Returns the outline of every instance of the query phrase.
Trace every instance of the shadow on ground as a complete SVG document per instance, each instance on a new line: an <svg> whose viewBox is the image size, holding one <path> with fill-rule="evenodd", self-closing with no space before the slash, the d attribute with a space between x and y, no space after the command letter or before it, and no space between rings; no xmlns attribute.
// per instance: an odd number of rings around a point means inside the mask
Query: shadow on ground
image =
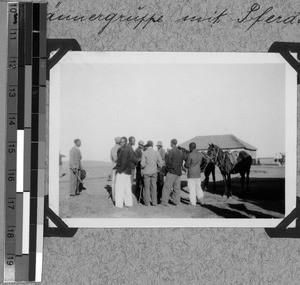
<svg viewBox="0 0 300 285"><path fill-rule="evenodd" d="M241 213L237 211L228 209L221 208L210 204L206 204L201 207L203 207L213 212L219 216L226 218L249 218L248 216Z"/></svg>
<svg viewBox="0 0 300 285"><path fill-rule="evenodd" d="M250 178L249 191L248 193L245 189L240 189L240 178L236 177L236 178L231 179L231 184L232 194L238 198L242 202L247 202L253 204L262 208L266 210L278 212L284 215L285 211L285 178ZM213 191L213 184L214 183L210 182L208 187L207 192L214 194L223 195L224 193L224 182L219 180L216 184L216 189L217 190Z"/></svg>

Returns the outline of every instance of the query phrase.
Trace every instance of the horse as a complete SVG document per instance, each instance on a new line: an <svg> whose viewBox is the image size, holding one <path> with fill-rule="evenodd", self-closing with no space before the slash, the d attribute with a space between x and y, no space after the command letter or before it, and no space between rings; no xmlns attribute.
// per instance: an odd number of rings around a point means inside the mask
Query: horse
<svg viewBox="0 0 300 285"><path fill-rule="evenodd" d="M247 176L246 182L247 188L247 192L249 192L249 178L250 170L252 162L252 157L245 151L239 151L241 152L236 151L231 153L224 151L218 146L210 143L207 152L207 154L215 165L218 166L222 175L225 186L225 191L223 196L227 196L229 199L232 195L231 190L231 184L230 175L240 173L241 177L241 189L245 188L244 187L245 181L245 173Z"/></svg>
<svg viewBox="0 0 300 285"><path fill-rule="evenodd" d="M208 189L209 177L211 173L213 178L213 182L214 192L216 188L215 187L215 165L206 154L205 152L201 151L202 155L203 155L204 159L201 165L200 164L201 173L204 172L205 179L204 182L205 189L206 191ZM184 148L180 146L178 146L178 149L182 151L183 155L183 160L186 161L189 153L190 153L189 151ZM183 169L184 171L186 170L184 169Z"/></svg>

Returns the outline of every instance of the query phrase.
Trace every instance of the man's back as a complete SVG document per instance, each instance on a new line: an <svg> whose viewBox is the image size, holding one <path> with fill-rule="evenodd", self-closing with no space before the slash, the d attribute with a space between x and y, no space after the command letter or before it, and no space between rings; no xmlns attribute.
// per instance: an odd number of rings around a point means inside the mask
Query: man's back
<svg viewBox="0 0 300 285"><path fill-rule="evenodd" d="M133 165L138 162L137 161L135 154L132 148L133 147L129 145L125 145L127 146L120 148L120 151L118 152L117 167L117 172L120 173L124 173L130 175L131 173L132 165Z"/></svg>
<svg viewBox="0 0 300 285"><path fill-rule="evenodd" d="M120 147L120 145L116 144L115 144L113 148L111 150L111 161L116 163L117 161L117 156L118 150Z"/></svg>
<svg viewBox="0 0 300 285"><path fill-rule="evenodd" d="M161 167L162 165L162 160L160 155L158 151L156 151L151 147L150 147L143 153L141 165L142 165L144 175L145 174L153 174L157 172L157 166Z"/></svg>
<svg viewBox="0 0 300 285"><path fill-rule="evenodd" d="M75 146L73 146L70 151L69 155L70 157L69 161L71 169L72 168L80 168L80 161L82 157L81 158L81 153L79 149Z"/></svg>
<svg viewBox="0 0 300 285"><path fill-rule="evenodd" d="M182 169L181 171L183 160L183 153L177 147L173 147L169 152L166 163L167 168L167 172L180 176L182 175Z"/></svg>
<svg viewBox="0 0 300 285"><path fill-rule="evenodd" d="M201 176L201 167L200 167L202 163L204 158L202 154L199 152L195 150L188 154L187 160L185 164L185 167L189 168L188 169L187 177L190 178L200 178Z"/></svg>
<svg viewBox="0 0 300 285"><path fill-rule="evenodd" d="M163 162L163 167L165 165L165 161L166 151L161 147L162 148L158 149L158 151L161 157Z"/></svg>
<svg viewBox="0 0 300 285"><path fill-rule="evenodd" d="M137 156L135 151L134 150L132 145L130 144L129 144L125 147L127 147L129 152L130 152L130 156L132 157L131 160L132 160L131 163L131 169L135 169L135 167L138 162Z"/></svg>
<svg viewBox="0 0 300 285"><path fill-rule="evenodd" d="M118 154L117 163L116 168L117 166L117 173L123 173L130 174L131 172L131 162L129 156L130 152L127 146L120 148Z"/></svg>
<svg viewBox="0 0 300 285"><path fill-rule="evenodd" d="M138 149L137 147L135 151L137 159L141 160L143 152L141 148L139 146Z"/></svg>

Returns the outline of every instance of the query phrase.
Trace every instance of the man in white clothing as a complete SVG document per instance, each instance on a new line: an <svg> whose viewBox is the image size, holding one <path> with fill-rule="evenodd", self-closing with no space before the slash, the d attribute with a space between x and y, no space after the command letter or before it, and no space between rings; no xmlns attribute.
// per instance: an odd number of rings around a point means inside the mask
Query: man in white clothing
<svg viewBox="0 0 300 285"><path fill-rule="evenodd" d="M117 137L113 140L115 140L115 144L114 146L111 150L110 156L111 156L112 167L111 174L111 182L112 180L111 187L111 196L113 201L115 201L115 191L116 173L116 167L118 155L118 152L121 146L120 145L120 137Z"/></svg>
<svg viewBox="0 0 300 285"><path fill-rule="evenodd" d="M70 179L70 196L80 195L79 194L79 184L76 175L80 177L80 172L82 168L81 163L82 156L79 147L81 146L81 142L80 139L75 139L74 142L75 145L72 147L69 153Z"/></svg>

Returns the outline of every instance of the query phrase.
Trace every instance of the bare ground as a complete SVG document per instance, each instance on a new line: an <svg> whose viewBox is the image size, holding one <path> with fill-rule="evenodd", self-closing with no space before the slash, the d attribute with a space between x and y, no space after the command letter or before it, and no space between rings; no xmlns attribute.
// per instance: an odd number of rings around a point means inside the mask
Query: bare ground
<svg viewBox="0 0 300 285"><path fill-rule="evenodd" d="M205 199L205 206L191 206L189 203L186 174L182 176L181 189L181 205L175 206L170 203L168 207L159 205L156 207L151 206L147 207L139 203L133 194L134 205L130 208L125 207L121 209L116 208L110 198L110 183L107 178L110 173L110 163L88 162L83 162L83 166L87 171L87 177L84 184L87 190L82 191L80 195L72 197L69 196L69 174L65 163L64 167L66 174L60 181L60 192L59 199L60 211L59 215L63 218L154 218L282 218L284 215L285 193L285 170L283 166L268 165L252 166L250 176L250 192L248 193L244 190L240 190L240 183L238 174L232 177L232 186L233 198L229 199L223 198L224 186L221 176L216 168L216 176L217 180L215 192L213 189L213 184L210 182L208 191L204 191Z"/></svg>

